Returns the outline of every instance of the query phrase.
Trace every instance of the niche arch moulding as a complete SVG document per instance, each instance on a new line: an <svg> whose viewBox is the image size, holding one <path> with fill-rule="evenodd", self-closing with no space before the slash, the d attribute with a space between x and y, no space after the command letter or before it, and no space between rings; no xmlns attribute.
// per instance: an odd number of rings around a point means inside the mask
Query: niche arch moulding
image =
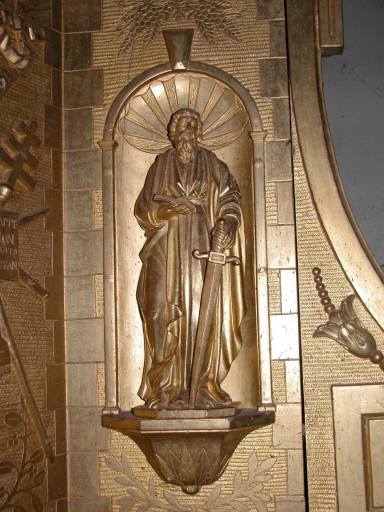
<svg viewBox="0 0 384 512"><path fill-rule="evenodd" d="M195 493L202 484L212 483L220 476L237 444L250 431L273 422L275 409L272 403L266 263L264 172L265 135L257 107L249 92L234 78L218 68L189 60L193 30L164 31L170 63L153 68L138 77L119 94L108 114L103 138L104 200L110 204L109 217L104 216L105 254L105 337L107 357L106 362L107 404L102 423L128 435L137 442L159 474L167 481L181 485L186 492ZM200 127L190 168L188 159L184 162L175 137L199 131L189 127L190 120L198 120ZM184 449L195 462L194 469L183 460L175 469L168 458ZM182 200L187 211L171 213L170 203ZM233 226L234 241L225 247L226 228ZM218 243L221 224L225 243ZM161 219L164 204L168 205L166 215ZM220 386L224 378L228 393Z"/></svg>

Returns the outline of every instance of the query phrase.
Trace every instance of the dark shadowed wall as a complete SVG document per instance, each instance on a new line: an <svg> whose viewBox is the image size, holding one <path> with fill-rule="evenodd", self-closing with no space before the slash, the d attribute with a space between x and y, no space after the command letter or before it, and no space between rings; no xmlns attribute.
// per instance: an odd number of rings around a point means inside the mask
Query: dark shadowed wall
<svg viewBox="0 0 384 512"><path fill-rule="evenodd" d="M380 0L344 0L344 11L345 48L342 55L323 59L323 76L326 102L336 153L343 182L355 216L371 248L380 264L384 264L384 225L383 221L384 207L384 24L384 2Z"/></svg>

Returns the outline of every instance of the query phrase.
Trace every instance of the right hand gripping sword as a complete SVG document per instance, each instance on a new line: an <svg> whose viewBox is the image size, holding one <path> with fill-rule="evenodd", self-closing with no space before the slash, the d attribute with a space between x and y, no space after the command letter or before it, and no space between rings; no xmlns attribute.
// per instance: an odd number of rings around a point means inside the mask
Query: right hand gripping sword
<svg viewBox="0 0 384 512"><path fill-rule="evenodd" d="M193 256L198 259L206 259L208 260L204 279L196 337L192 364L191 381L189 400L189 408L194 409L204 363L204 359L207 351L214 310L216 306L219 289L222 278L222 270L224 265L228 263L235 265L240 265L240 259L235 256L226 256L224 253L223 244L226 234L224 227L224 220L220 219L217 223L212 237L211 250L207 253L202 253L197 249L193 251Z"/></svg>

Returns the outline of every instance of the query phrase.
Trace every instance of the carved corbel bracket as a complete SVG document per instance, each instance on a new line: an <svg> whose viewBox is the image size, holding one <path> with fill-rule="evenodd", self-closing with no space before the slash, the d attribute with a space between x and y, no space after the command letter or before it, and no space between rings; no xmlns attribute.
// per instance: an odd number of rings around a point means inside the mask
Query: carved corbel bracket
<svg viewBox="0 0 384 512"><path fill-rule="evenodd" d="M274 411L260 411L256 409L238 409L235 414L226 417L218 414L212 418L218 410L206 411L191 410L180 411L179 417L160 418L139 418L130 412L121 413L117 415L104 415L102 421L103 426L114 429L130 437L140 448L153 468L164 481L180 486L186 494L196 494L202 485L208 485L214 483L223 473L234 451L243 438L254 430L273 423L275 419Z"/></svg>
<svg viewBox="0 0 384 512"><path fill-rule="evenodd" d="M355 356L362 358L369 358L374 364L378 364L383 371L384 369L384 354L377 347L376 341L370 332L363 327L353 307L353 303L356 296L353 293L341 302L340 308L336 308L331 299L323 281L320 268L316 267L312 270L318 293L325 311L328 315L329 321L325 324L318 326L313 335L315 337L327 337L337 342L346 350Z"/></svg>

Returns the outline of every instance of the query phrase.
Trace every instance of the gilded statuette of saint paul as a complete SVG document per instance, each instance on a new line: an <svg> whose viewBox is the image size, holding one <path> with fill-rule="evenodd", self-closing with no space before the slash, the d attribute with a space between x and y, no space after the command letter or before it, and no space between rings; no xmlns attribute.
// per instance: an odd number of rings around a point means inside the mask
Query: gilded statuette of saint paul
<svg viewBox="0 0 384 512"><path fill-rule="evenodd" d="M202 124L199 113L191 109L183 108L173 114L168 127L168 135L173 147L158 156L149 170L142 190L135 204L135 216L140 226L145 232L146 241L140 253L142 267L137 290L137 298L143 325L144 341L144 367L139 396L144 400L146 409L169 409L173 410L226 408L232 405L232 399L221 386L242 345L240 326L245 313L242 277L244 265L243 246L244 240L240 190L228 167L212 152L200 146L202 135Z"/></svg>

